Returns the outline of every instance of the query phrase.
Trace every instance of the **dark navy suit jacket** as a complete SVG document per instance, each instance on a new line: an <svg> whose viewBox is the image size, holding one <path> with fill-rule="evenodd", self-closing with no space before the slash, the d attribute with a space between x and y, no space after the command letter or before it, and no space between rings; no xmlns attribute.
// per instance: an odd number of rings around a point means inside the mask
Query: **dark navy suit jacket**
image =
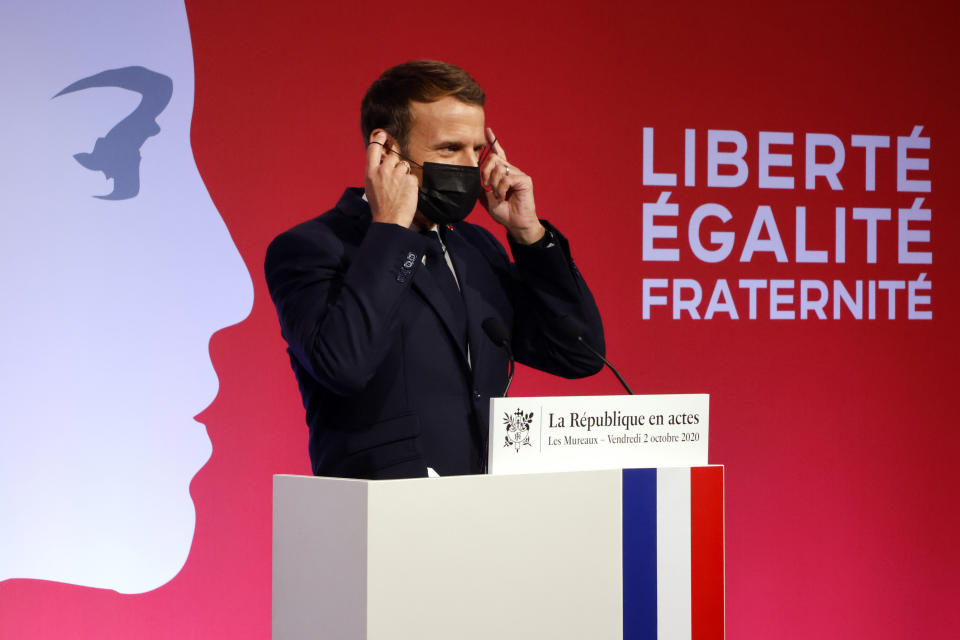
<svg viewBox="0 0 960 640"><path fill-rule="evenodd" d="M565 378L595 374L603 364L558 330L557 319L570 315L586 328L586 340L599 350L604 350L602 324L594 300L570 256L567 241L546 222L554 240L551 247L510 246L516 263L511 263L502 245L484 228L467 223L456 224L445 234L468 314L469 357L450 329L451 309L428 269L420 263L429 238L394 224L372 223L370 210L359 189L348 189L333 210L282 233L268 247L265 264L266 277L302 396L310 432L309 448L314 474L375 479L425 476L428 465L442 475L481 473L486 458L489 396L502 394L509 368L506 353L485 335L480 325L486 317L497 317L510 333L516 360Z"/></svg>

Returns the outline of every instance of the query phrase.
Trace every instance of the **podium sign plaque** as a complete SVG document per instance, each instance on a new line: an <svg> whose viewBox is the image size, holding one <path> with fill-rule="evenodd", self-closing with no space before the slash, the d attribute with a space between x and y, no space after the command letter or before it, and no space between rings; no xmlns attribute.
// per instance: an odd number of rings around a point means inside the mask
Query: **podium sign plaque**
<svg viewBox="0 0 960 640"><path fill-rule="evenodd" d="M707 466L709 394L672 394L668 395L642 395L491 398L488 470L492 474L540 473L544 472L601 469Z"/></svg>

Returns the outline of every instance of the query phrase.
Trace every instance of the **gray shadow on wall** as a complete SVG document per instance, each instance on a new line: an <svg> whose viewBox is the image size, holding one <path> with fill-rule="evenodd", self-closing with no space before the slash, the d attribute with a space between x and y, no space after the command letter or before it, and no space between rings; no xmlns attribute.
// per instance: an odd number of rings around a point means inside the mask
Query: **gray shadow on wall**
<svg viewBox="0 0 960 640"><path fill-rule="evenodd" d="M77 153L73 157L84 167L92 171L102 171L107 179L113 179L113 191L109 194L95 197L107 200L120 200L132 198L138 195L140 186L140 149L148 138L161 132L156 119L169 103L173 92L172 78L141 66L132 66L100 72L77 81L57 93L54 97L86 89L98 87L117 87L141 93L142 99L136 109L116 125L103 137L97 139L92 152Z"/></svg>

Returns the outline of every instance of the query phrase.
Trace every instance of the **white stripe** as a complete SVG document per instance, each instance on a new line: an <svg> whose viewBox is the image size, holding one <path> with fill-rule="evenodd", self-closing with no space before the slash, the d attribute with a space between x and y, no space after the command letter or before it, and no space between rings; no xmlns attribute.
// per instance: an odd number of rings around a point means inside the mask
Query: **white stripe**
<svg viewBox="0 0 960 640"><path fill-rule="evenodd" d="M689 640L692 635L691 592L691 527L690 468L657 469L657 592L658 640Z"/></svg>

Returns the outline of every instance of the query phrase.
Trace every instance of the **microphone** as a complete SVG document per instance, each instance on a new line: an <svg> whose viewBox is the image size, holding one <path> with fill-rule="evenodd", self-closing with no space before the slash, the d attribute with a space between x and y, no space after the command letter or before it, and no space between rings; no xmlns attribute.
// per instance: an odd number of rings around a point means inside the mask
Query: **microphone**
<svg viewBox="0 0 960 640"><path fill-rule="evenodd" d="M510 344L509 334L498 318L492 316L483 320L481 324L482 328L490 340L497 346L505 349L509 359L509 370L507 382L501 396L506 396L513 379L515 371L515 361Z"/></svg>
<svg viewBox="0 0 960 640"><path fill-rule="evenodd" d="M569 316L562 316L558 321L558 327L563 334L570 339L578 341L592 354L601 360L615 375L621 384L630 395L634 395L634 393L615 367L600 353L587 343L583 338L584 328L578 321Z"/></svg>

